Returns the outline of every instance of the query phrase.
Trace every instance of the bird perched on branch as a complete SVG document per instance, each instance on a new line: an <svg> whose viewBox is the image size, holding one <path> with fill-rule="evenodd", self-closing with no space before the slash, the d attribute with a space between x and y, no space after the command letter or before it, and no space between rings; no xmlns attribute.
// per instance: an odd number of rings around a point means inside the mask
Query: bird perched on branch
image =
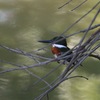
<svg viewBox="0 0 100 100"><path fill-rule="evenodd" d="M67 48L67 45L66 38L65 38L62 36L57 36L52 39L48 40L41 40L37 42L47 43L51 43L52 47L51 45L51 50L55 58L59 57L59 56L63 58L61 60L64 60L64 63L65 65L65 61L70 62L72 58L72 52L68 46ZM60 60L56 61L59 62Z"/></svg>

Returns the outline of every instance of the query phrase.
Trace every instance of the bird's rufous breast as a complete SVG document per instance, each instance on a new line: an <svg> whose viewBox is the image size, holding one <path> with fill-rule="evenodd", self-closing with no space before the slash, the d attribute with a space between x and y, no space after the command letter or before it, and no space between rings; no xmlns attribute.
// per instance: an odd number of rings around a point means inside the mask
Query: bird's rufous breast
<svg viewBox="0 0 100 100"><path fill-rule="evenodd" d="M56 47L52 47L51 50L53 54L60 55L61 53L61 51Z"/></svg>

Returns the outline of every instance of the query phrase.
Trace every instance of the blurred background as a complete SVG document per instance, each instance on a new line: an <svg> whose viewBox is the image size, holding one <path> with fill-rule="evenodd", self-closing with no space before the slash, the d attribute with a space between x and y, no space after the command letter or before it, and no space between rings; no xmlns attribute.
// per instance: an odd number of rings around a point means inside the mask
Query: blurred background
<svg viewBox="0 0 100 100"><path fill-rule="evenodd" d="M44 46L44 44L41 44L37 42L38 40L45 39L49 39L62 33L63 32L72 24L91 9L98 1L99 0L89 0L81 6L75 10L71 11L74 8L78 5L84 1L82 0L75 0L70 3L62 8L58 9L61 6L69 0L0 0L0 43L1 45L5 45L12 48L18 48L25 51L30 52L32 52ZM72 79L62 83L61 85L52 92L49 94L50 100L100 100L100 61L96 59L91 58L87 58L83 64L85 66L82 68L78 68L76 72L73 74L78 75L82 75L90 79L88 80L87 80L79 78ZM35 83L38 79L30 75L24 71L14 71L8 73L0 74L0 100L32 100L46 90L42 88L46 85L45 84L41 82L33 87L34 81ZM28 58L8 51L2 48L0 48L0 60L4 60L8 62L12 62L16 64L30 65L35 63L33 60ZM66 33L63 35L71 34L71 33L79 31L88 27L100 6L100 3L98 7L97 7L83 19L73 27ZM29 70L33 71L36 75L43 76L49 72L55 65L56 67L57 63L53 63L48 65L32 69ZM69 38L68 39L68 46L71 48L78 43L82 36L81 34L79 35L73 36ZM50 82L56 78L62 71L64 69L64 65L63 67L59 69L54 73L47 78L46 77L46 81ZM5 63L0 63L0 71L8 68L12 68L15 67ZM92 25L100 24L100 15L95 21L96 22ZM48 53L42 52L44 55L48 56L53 57L50 52L49 50ZM96 31L96 29L90 32L91 34ZM100 54L100 48L96 51ZM43 99L46 100L46 98Z"/></svg>

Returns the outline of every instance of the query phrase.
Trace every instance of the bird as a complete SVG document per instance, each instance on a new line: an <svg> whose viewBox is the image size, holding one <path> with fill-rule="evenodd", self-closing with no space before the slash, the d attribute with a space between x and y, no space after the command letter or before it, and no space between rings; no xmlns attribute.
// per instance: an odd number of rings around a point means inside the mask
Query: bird
<svg viewBox="0 0 100 100"><path fill-rule="evenodd" d="M64 61L63 64L66 64L66 60L68 65L69 61L70 62L72 58L72 56L71 56L73 53L69 47L67 46L67 42L65 37L63 36L58 36L54 37L52 39L48 40L40 40L37 42L46 43L51 43L51 51L56 59L57 57L61 56L63 59L62 60ZM56 62L60 63L61 60L59 60Z"/></svg>

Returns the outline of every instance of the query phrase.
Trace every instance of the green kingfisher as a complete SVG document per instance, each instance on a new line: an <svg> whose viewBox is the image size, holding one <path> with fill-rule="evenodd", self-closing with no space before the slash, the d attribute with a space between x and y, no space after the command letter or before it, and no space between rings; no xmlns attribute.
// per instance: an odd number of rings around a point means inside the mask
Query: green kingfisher
<svg viewBox="0 0 100 100"><path fill-rule="evenodd" d="M51 50L55 58L59 57L60 56L65 58L62 60L69 62L71 61L72 57L73 56L70 56L72 53L72 52L68 46L67 48L67 45L66 38L65 38L62 36L57 36L52 39L48 40L41 40L37 42L47 43L51 43L52 47L51 45ZM68 56L69 54L69 57L66 56ZM57 62L59 62L58 60ZM64 63L65 65L65 62Z"/></svg>

